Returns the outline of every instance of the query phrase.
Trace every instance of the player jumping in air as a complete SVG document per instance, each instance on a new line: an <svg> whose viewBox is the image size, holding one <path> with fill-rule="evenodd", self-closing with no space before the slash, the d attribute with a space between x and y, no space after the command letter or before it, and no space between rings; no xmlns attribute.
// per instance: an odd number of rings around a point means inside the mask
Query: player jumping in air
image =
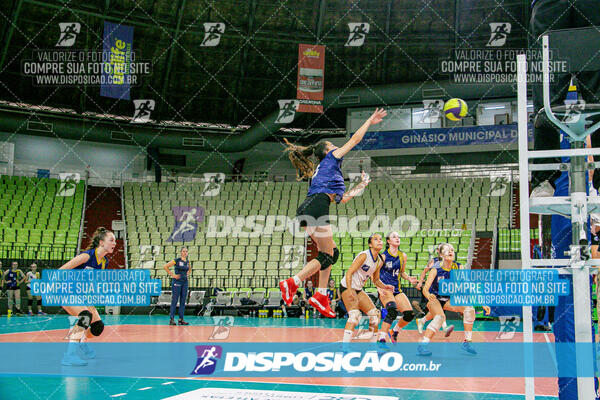
<svg viewBox="0 0 600 400"><path fill-rule="evenodd" d="M369 184L369 178L364 172L362 176L362 182L346 193L341 168L343 157L362 140L368 129L372 125L378 124L388 114L382 109L377 109L341 148L336 147L330 142L320 142L315 145L307 147L296 146L286 141L288 145L289 158L303 178L312 177L307 197L297 210L297 216L301 225L317 246L318 254L316 258L308 262L298 274L279 283L283 299L288 306L292 303L293 296L299 286L309 277L319 271L318 291L308 302L323 315L330 318L335 318L335 313L331 310L326 288L330 276L331 266L338 260L339 252L333 240L333 234L329 219L329 209L331 202L345 203L362 191ZM314 154L320 162L315 168L309 157Z"/></svg>

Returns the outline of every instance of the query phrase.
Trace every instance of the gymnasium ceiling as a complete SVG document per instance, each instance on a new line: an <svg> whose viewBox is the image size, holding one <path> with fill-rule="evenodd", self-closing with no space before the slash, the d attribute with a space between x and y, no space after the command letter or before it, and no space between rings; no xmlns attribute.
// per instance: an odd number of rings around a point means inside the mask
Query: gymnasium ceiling
<svg viewBox="0 0 600 400"><path fill-rule="evenodd" d="M152 118L170 121L182 120L220 124L251 126L276 108L278 99L295 98L298 51L298 43L326 44L325 89L448 79L439 73L438 61L455 48L483 48L490 37L490 22L511 22L512 30L506 46L526 47L530 0L381 0L359 1L337 0L291 0L285 1L241 0L3 0L0 15L0 100L63 108L80 112L95 112L131 116L132 102L99 97L99 87L34 87L31 79L21 76L20 67L23 60L31 58L35 49L53 49L59 35L58 22L79 22L82 28L74 48L100 50L104 20L134 26L134 48L140 58L151 61L153 74L142 79L141 85L132 88L132 98L156 99L156 111ZM313 114L297 123L326 128L345 127L345 109L328 110L324 116ZM345 47L349 22L368 22L370 31L362 47ZM224 22L225 32L218 47L201 47L205 22Z"/></svg>

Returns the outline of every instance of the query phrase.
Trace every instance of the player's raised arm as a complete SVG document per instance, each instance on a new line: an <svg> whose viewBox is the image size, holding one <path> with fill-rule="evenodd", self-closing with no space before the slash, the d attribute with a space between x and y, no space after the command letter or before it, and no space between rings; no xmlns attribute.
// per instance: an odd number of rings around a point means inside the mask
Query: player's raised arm
<svg viewBox="0 0 600 400"><path fill-rule="evenodd" d="M374 112L363 124L351 137L343 146L337 149L333 152L333 156L339 159L344 156L361 141L371 125L374 125L382 121L382 120L387 114L386 110L377 108Z"/></svg>
<svg viewBox="0 0 600 400"><path fill-rule="evenodd" d="M86 263L90 258L90 255L86 253L81 253L69 261L59 268L60 269L73 269L81 265Z"/></svg>

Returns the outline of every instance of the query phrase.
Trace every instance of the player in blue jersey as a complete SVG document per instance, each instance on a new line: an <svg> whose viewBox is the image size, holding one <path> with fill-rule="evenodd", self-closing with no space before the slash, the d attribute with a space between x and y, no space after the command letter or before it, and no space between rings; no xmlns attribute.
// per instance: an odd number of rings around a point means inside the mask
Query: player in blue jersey
<svg viewBox="0 0 600 400"><path fill-rule="evenodd" d="M95 352L88 346L84 343L85 339L94 336L98 336L104 331L104 325L100 317L98 312L94 306L62 306L69 315L77 317L77 321L71 329L67 337L69 340L69 347L62 361L63 365L71 366L80 365L86 365L87 363L84 359L95 358ZM104 269L108 266L108 262L105 256L113 253L116 243L115 235L109 230L103 227L99 227L94 233L89 248L78 255L63 265L60 269Z"/></svg>
<svg viewBox="0 0 600 400"><path fill-rule="evenodd" d="M18 262L12 262L9 270L5 271L4 276L4 281L6 282L8 302L8 310L10 308L13 315L23 315L20 309L21 297L20 285L26 280L26 276L23 273L18 267Z"/></svg>
<svg viewBox="0 0 600 400"><path fill-rule="evenodd" d="M434 315L433 319L429 324L417 350L419 355L428 356L432 354L427 348L427 346L433 336L442 326L443 321L445 321L445 315L444 311L451 311L459 313L463 315L463 320L465 339L462 346L463 350L470 354L477 354L471 345L472 335L472 330L476 315L474 307L470 306L452 306L449 301L449 297L439 295L439 281L443 279L450 279L452 270L457 270L462 268L460 264L454 261L454 249L452 245L445 242L439 246L439 250L442 260L435 262L429 274L426 282L423 288L423 294L429 300L427 306L428 310ZM484 306L485 313L489 314L490 310L488 306Z"/></svg>
<svg viewBox="0 0 600 400"><path fill-rule="evenodd" d="M312 177L306 200L299 207L296 215L300 223L317 246L318 254L316 258L308 262L298 274L279 283L283 299L287 305L291 304L294 294L299 286L309 277L319 271L319 279L317 292L310 298L309 303L323 315L330 318L335 318L335 313L331 310L326 288L330 276L331 266L338 260L339 252L333 240L333 234L329 219L329 210L331 202L345 203L358 194L369 184L369 178L363 171L362 182L347 192L345 186L341 168L343 157L362 140L369 127L380 122L388 114L382 109L377 109L341 148L336 147L331 142L323 141L308 147L303 147L291 144L286 140L290 160L297 170L300 179ZM313 155L319 160L319 164L315 167L309 157Z"/></svg>
<svg viewBox="0 0 600 400"><path fill-rule="evenodd" d="M379 271L379 278L383 283L394 287L393 293L392 291L378 289L379 297L382 305L384 305L387 312L382 324L379 335L379 342L385 343L388 333L393 342L397 341L398 332L410 322L414 317L414 312L409 299L400 289L399 276L409 281L412 285L416 285L416 278L409 276L406 272L406 266L407 258L406 254L399 249L400 241L400 235L396 232L390 232L386 238L386 249L383 253L385 262ZM389 330L398 315L398 311L402 313L402 317L395 326L393 331Z"/></svg>
<svg viewBox="0 0 600 400"><path fill-rule="evenodd" d="M189 325L189 323L184 320L185 304L187 296L188 286L188 278L190 274L191 268L188 258L188 251L187 247L182 247L180 254L180 258L175 259L164 265L164 269L167 273L173 279L172 284L172 299L170 309L170 321L169 325L176 325L174 318L178 300L179 302L179 325ZM174 266L174 273L169 269Z"/></svg>

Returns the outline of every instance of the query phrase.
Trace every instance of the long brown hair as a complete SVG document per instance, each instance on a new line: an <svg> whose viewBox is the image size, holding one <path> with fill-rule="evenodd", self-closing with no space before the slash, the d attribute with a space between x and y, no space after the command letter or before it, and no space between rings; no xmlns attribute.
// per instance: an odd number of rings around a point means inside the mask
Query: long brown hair
<svg viewBox="0 0 600 400"><path fill-rule="evenodd" d="M323 141L316 143L318 144L307 146L301 146L291 143L285 138L284 140L287 146L283 151L288 153L289 158L296 170L297 181L306 178L311 178L314 172L315 164L308 158L315 155L320 162L326 155L327 143Z"/></svg>
<svg viewBox="0 0 600 400"><path fill-rule="evenodd" d="M104 240L106 236L110 231L103 227L98 227L94 233L90 244L86 250L95 249L99 246L101 240Z"/></svg>

